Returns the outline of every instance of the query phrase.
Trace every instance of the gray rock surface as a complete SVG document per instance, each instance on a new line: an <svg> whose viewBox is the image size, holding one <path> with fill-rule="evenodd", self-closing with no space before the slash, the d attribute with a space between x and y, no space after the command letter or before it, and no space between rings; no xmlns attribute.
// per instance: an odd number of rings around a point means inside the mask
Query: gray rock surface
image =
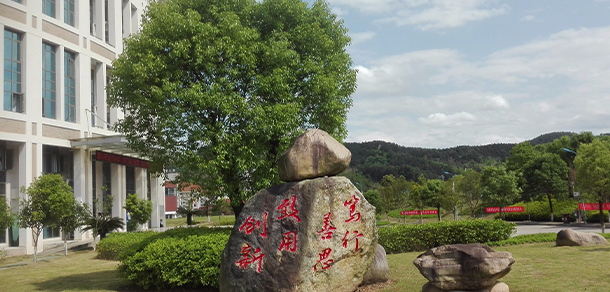
<svg viewBox="0 0 610 292"><path fill-rule="evenodd" d="M351 160L351 152L344 146L327 133L318 129L312 129L297 138L293 145L280 157L278 162L279 174L281 181L290 182L327 176L337 175L347 169Z"/></svg>
<svg viewBox="0 0 610 292"><path fill-rule="evenodd" d="M377 244L377 236L375 224L375 208L367 202L350 180L344 177L327 177L288 183L261 190L247 202L237 219L229 240L222 254L220 277L220 291L354 291L362 281L365 273L371 265Z"/></svg>
<svg viewBox="0 0 610 292"><path fill-rule="evenodd" d="M602 245L606 245L609 243L605 238L598 234L585 232L578 232L571 229L564 229L557 232L556 245L559 246L579 246Z"/></svg>
<svg viewBox="0 0 610 292"><path fill-rule="evenodd" d="M507 284L501 282L497 282L493 285L489 287L477 290L442 290L428 282L422 287L422 292L509 292L509 288Z"/></svg>
<svg viewBox="0 0 610 292"><path fill-rule="evenodd" d="M496 252L487 245L477 244L456 244L454 245L445 245L430 249L416 258L413 262L423 276L433 285L442 290L475 290L487 288L495 284L497 280L509 273L514 260L511 254L507 252Z"/></svg>
<svg viewBox="0 0 610 292"><path fill-rule="evenodd" d="M389 268L386 254L385 250L382 245L377 244L374 257L370 267L366 273L365 273L362 285L365 285L385 282L389 280Z"/></svg>

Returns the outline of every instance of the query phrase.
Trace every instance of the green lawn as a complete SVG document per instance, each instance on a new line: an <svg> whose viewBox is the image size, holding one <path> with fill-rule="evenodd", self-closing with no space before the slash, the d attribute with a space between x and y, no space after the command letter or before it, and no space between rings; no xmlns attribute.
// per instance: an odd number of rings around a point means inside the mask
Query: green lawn
<svg viewBox="0 0 610 292"><path fill-rule="evenodd" d="M216 215L217 216L210 216L210 222L208 222L208 216L203 216L201 217L197 216L193 217L193 224L199 226L218 226L233 225L235 221L234 215L224 215L220 216ZM166 223L166 227L173 227L186 226L186 217L181 218L165 219Z"/></svg>
<svg viewBox="0 0 610 292"><path fill-rule="evenodd" d="M515 260L512 271L501 280L509 285L511 291L524 292L584 291L600 292L608 291L610 274L608 263L610 256L610 246L576 247L555 247L553 243L536 243L510 246L494 247L495 251L507 251L512 253ZM119 263L113 261L95 260L93 251L83 251L79 252L71 252L68 257L61 256L31 264L31 257L8 258L0 266L25 260L28 265L0 269L0 286L2 291L101 291L139 291L128 282L117 277L115 270ZM411 262L421 253L418 252L388 255L392 279L389 283L364 289L368 292L395 291L421 291L421 287L426 281Z"/></svg>

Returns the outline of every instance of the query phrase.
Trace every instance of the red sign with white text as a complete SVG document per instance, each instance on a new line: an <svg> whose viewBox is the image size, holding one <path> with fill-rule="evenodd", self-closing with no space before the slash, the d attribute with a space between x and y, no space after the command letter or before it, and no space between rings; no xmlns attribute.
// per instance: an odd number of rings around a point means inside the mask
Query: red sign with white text
<svg viewBox="0 0 610 292"><path fill-rule="evenodd" d="M502 208L502 212L524 212L524 207L522 206L514 206L512 207L506 207ZM485 207L486 213L499 213L500 211L500 207Z"/></svg>
<svg viewBox="0 0 610 292"><path fill-rule="evenodd" d="M590 210L592 211L599 210L599 204L597 203L579 203L579 209L582 210ZM602 209L605 210L610 210L610 203L603 203L602 205ZM584 204L584 209L583 207Z"/></svg>
<svg viewBox="0 0 610 292"><path fill-rule="evenodd" d="M94 158L97 161L107 162L135 167L145 168L149 168L149 162L145 160L134 158L116 154L99 151L96 151Z"/></svg>
<svg viewBox="0 0 610 292"><path fill-rule="evenodd" d="M438 214L438 210L411 210L407 211L400 211L400 215L420 215L421 212L421 215L433 215Z"/></svg>

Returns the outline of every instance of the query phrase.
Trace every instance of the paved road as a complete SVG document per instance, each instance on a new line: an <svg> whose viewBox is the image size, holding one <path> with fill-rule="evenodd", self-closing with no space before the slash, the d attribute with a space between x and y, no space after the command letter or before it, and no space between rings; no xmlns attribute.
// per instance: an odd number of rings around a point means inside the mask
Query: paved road
<svg viewBox="0 0 610 292"><path fill-rule="evenodd" d="M575 225L571 225L559 223L535 224L537 223L528 224L518 223L517 228L517 232L515 235L529 234L544 233L556 233L563 229L570 228L576 231L582 232L586 232L601 233L601 228L600 224ZM610 226L606 225L606 232L610 232Z"/></svg>

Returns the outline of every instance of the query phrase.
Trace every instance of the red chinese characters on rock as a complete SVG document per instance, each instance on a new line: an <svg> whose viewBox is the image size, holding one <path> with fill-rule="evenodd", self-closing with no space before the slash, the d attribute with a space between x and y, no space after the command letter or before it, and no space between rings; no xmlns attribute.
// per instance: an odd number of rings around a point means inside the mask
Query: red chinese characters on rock
<svg viewBox="0 0 610 292"><path fill-rule="evenodd" d="M331 239L333 234L336 229L332 224L330 221L331 214L330 212L325 215L324 216L324 223L322 230L321 230L316 233L321 234L321 238L323 240L327 240Z"/></svg>
<svg viewBox="0 0 610 292"><path fill-rule="evenodd" d="M344 206L349 206L350 214L350 218L345 221L346 223L349 222L357 222L360 220L361 216L359 212L356 212L356 205L359 201L359 200L354 194L352 198L353 199L347 200L344 202Z"/></svg>
<svg viewBox="0 0 610 292"><path fill-rule="evenodd" d="M249 243L244 243L241 250L240 255L241 253L241 259L236 262L235 261L236 265L244 269L249 268L247 267L257 262L258 262L256 269L257 273L260 273L262 266L262 261L265 255L265 254L261 253L261 249L257 248L253 250Z"/></svg>
<svg viewBox="0 0 610 292"><path fill-rule="evenodd" d="M334 263L333 259L329 259L331 251L333 250L331 248L327 248L322 251L322 253L319 253L319 258L318 262L314 265L314 271L318 271L318 267L319 267L323 270L330 268L330 266Z"/></svg>
<svg viewBox="0 0 610 292"><path fill-rule="evenodd" d="M282 238L282 242L279 248L279 251L282 251L283 249L288 251L295 252L296 250L297 243L297 239L296 235L297 235L296 231L291 231L283 234Z"/></svg>
<svg viewBox="0 0 610 292"><path fill-rule="evenodd" d="M353 236L349 238L348 237L348 236L350 232L348 231L347 230L343 238L343 242L342 246L347 249L347 245L349 241L355 240L356 245L355 246L355 250L353 251L357 251L359 246L358 242L358 238L361 237L363 237L363 234L358 232L359 231L353 231Z"/></svg>
<svg viewBox="0 0 610 292"><path fill-rule="evenodd" d="M276 209L280 212L280 216L276 218L279 220L289 217L293 217L296 221L296 222L300 222L301 220L298 216L298 211L299 210L295 209L296 195L294 195L293 197L292 195L292 200L290 203L290 199L285 199L282 204L280 204Z"/></svg>
<svg viewBox="0 0 610 292"><path fill-rule="evenodd" d="M262 226L262 232L258 234L265 239L267 234L266 228L267 212L263 212L262 225L260 220L256 220L251 217L253 216L249 216L244 223L240 226L239 231L243 231L247 234L251 234L254 230L254 229L258 229L261 230L261 224Z"/></svg>

